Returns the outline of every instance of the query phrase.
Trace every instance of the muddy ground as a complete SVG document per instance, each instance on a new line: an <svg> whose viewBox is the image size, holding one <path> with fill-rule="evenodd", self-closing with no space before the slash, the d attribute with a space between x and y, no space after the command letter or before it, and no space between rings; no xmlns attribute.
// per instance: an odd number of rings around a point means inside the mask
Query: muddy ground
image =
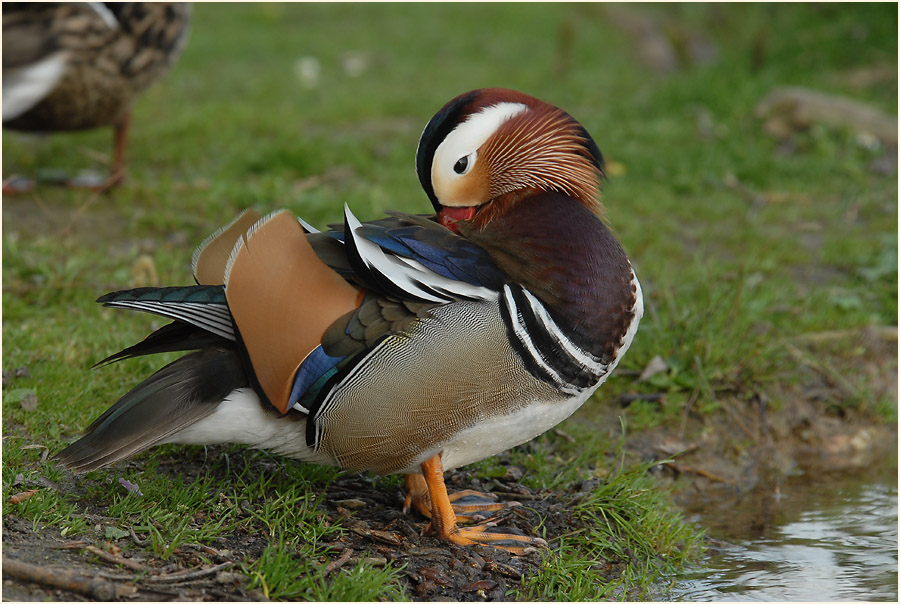
<svg viewBox="0 0 900 604"><path fill-rule="evenodd" d="M725 398L718 412L705 416L687 413L680 425L654 428L629 435L625 451L634 460L676 458L655 470L662 483L675 484L675 501L691 516L708 525L739 522L762 534L776 519L772 494L783 488L790 476L802 473L813 479L826 481L845 472L858 472L897 456L897 427L877 424L840 402L845 393L825 375L810 370L807 381L777 395L784 403L775 408L766 394ZM8 513L3 522L4 600L198 600L262 600L263 592L250 589L239 563L257 558L269 542L264 534L234 534L209 546L185 545L167 562L149 559L144 548L120 538L120 558L139 560L145 572L137 573L100 558L87 547L102 547L102 535L66 539L53 529L46 531ZM377 565L390 561L403 568L402 582L407 595L414 600L447 601L501 601L541 560L539 553L518 557L490 549L447 546L423 532L427 523L421 516L402 514L403 490L365 476L343 475L329 487L323 506L330 519L350 528L339 540L332 542L319 562L335 571L342 566L357 564L362 557ZM487 488L503 497L528 504L502 513L501 523L527 531L543 521L549 535L562 535L575 522L569 506L584 485L574 485L569 491L535 491L518 484L519 469L511 466L506 476L483 485L463 469L447 474L448 489ZM841 335L869 348L856 369L867 372L879 395L897 396L896 330L869 331ZM67 583L66 588L53 587L46 578L18 579L16 570L8 560L35 565ZM619 428L617 416L628 400L607 406L604 416L593 420L614 434ZM200 457L177 468L182 475L205 471ZM102 509L86 509L87 518L101 527L106 520ZM603 563L597 569L614 577L621 565ZM78 488L74 481L58 488ZM550 446L541 441L523 446Z"/></svg>
<svg viewBox="0 0 900 604"><path fill-rule="evenodd" d="M4 565L11 559L47 569L63 579L66 589L34 575L35 581L23 581L17 571L4 569L3 600L104 600L108 599L154 601L186 600L209 601L241 601L266 599L260 589L248 589L246 576L238 572L241 560L258 558L269 543L267 534L242 531L208 546L188 545L178 548L170 561L147 560L147 552L135 541L119 540L118 557L139 562L145 572L137 573L100 560L88 546L103 548L102 527L116 521L103 515L103 509L86 509L85 516L97 526L97 536L60 537L58 529L34 530L32 523L9 514L4 517L3 532ZM390 561L404 567L402 582L408 597L417 600L446 601L503 601L507 592L542 561L539 554L515 556L499 550L448 546L426 533L427 520L417 515L402 513L403 492L367 475L343 475L328 487L323 505L330 523L339 521L348 529L339 540L324 544L327 552L318 562L336 570L343 565L356 566L363 557L378 567ZM502 498L528 504L501 512L496 518L500 524L527 532L542 521L550 534L563 534L575 521L565 505L579 494L531 490L515 482L521 471L511 466L508 475L485 485L464 471L449 472L446 479L450 491L487 487ZM190 477L207 471L198 455L177 467L178 473ZM617 564L604 564L597 569L615 576ZM195 579L179 580L183 573L203 574ZM54 486L79 490L74 482ZM203 564L200 554L213 563Z"/></svg>

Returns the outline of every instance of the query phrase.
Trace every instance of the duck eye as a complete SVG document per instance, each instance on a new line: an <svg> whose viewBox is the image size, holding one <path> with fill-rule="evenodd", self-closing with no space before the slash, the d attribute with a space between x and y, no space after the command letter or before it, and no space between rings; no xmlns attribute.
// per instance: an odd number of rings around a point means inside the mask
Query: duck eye
<svg viewBox="0 0 900 604"><path fill-rule="evenodd" d="M462 175L468 172L474 162L475 156L475 152L470 154L462 157L457 160L453 167L453 171L458 175Z"/></svg>

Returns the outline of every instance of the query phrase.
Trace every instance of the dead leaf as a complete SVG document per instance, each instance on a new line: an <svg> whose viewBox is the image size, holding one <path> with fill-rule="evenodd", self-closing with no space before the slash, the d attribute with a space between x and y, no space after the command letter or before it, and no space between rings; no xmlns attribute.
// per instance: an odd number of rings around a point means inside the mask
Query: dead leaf
<svg viewBox="0 0 900 604"><path fill-rule="evenodd" d="M133 287L154 286L158 285L159 281L158 274L153 257L147 254L141 254L133 263L131 269L131 284Z"/></svg>
<svg viewBox="0 0 900 604"><path fill-rule="evenodd" d="M131 482L124 478L120 477L118 480L119 484L124 488L130 493L136 494L141 497L143 494L140 489L139 486Z"/></svg>
<svg viewBox="0 0 900 604"><path fill-rule="evenodd" d="M655 375L663 372L668 371L669 367L665 361L660 355L655 355L644 369L638 378L638 382L646 381Z"/></svg>
<svg viewBox="0 0 900 604"><path fill-rule="evenodd" d="M18 493L11 496L9 500L11 504L18 504L23 502L27 500L39 491L35 490L29 490L22 492Z"/></svg>

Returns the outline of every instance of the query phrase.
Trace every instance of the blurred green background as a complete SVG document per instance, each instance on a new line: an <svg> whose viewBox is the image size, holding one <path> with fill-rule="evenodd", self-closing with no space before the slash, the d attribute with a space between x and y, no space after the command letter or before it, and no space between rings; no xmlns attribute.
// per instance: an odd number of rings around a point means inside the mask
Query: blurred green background
<svg viewBox="0 0 900 604"><path fill-rule="evenodd" d="M339 220L344 201L363 219L377 218L384 210L430 211L414 175L413 158L420 130L440 105L461 92L487 85L517 88L562 107L586 125L610 163L604 198L609 220L638 269L648 300L648 315L625 366L641 368L657 353L670 361L668 388L677 403L702 385L704 399L713 404L717 390L770 379L784 358L784 337L814 331L896 323L897 202L896 147L851 126L821 122L771 137L753 109L778 86L801 86L854 99L894 116L897 103L897 13L890 4L632 5L560 4L346 4L197 4L188 48L172 72L138 100L132 133L129 182L106 197L49 187L4 202L4 301L7 321L61 312L69 322L78 308L86 308L88 323L113 320L89 302L105 289L130 285L136 259L149 254L160 283L189 283L190 249L244 207L289 208L316 225ZM3 175L47 168L89 168L110 151L108 129L34 140L4 133ZM98 359L124 340L87 348L80 363ZM7 339L8 354L32 356L36 347ZM854 403L867 403L864 383Z"/></svg>

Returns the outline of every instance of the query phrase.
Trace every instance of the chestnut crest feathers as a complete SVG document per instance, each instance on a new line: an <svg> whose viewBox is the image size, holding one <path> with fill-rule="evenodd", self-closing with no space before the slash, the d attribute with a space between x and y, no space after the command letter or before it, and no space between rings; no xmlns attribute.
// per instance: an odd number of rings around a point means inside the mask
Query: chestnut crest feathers
<svg viewBox="0 0 900 604"><path fill-rule="evenodd" d="M461 95L444 106L426 126L419 143L416 161L419 179L435 208L479 206L515 191L530 190L557 191L574 198L599 214L601 207L598 199L603 171L603 159L598 147L582 125L561 109L519 92L503 89L481 89Z"/></svg>

